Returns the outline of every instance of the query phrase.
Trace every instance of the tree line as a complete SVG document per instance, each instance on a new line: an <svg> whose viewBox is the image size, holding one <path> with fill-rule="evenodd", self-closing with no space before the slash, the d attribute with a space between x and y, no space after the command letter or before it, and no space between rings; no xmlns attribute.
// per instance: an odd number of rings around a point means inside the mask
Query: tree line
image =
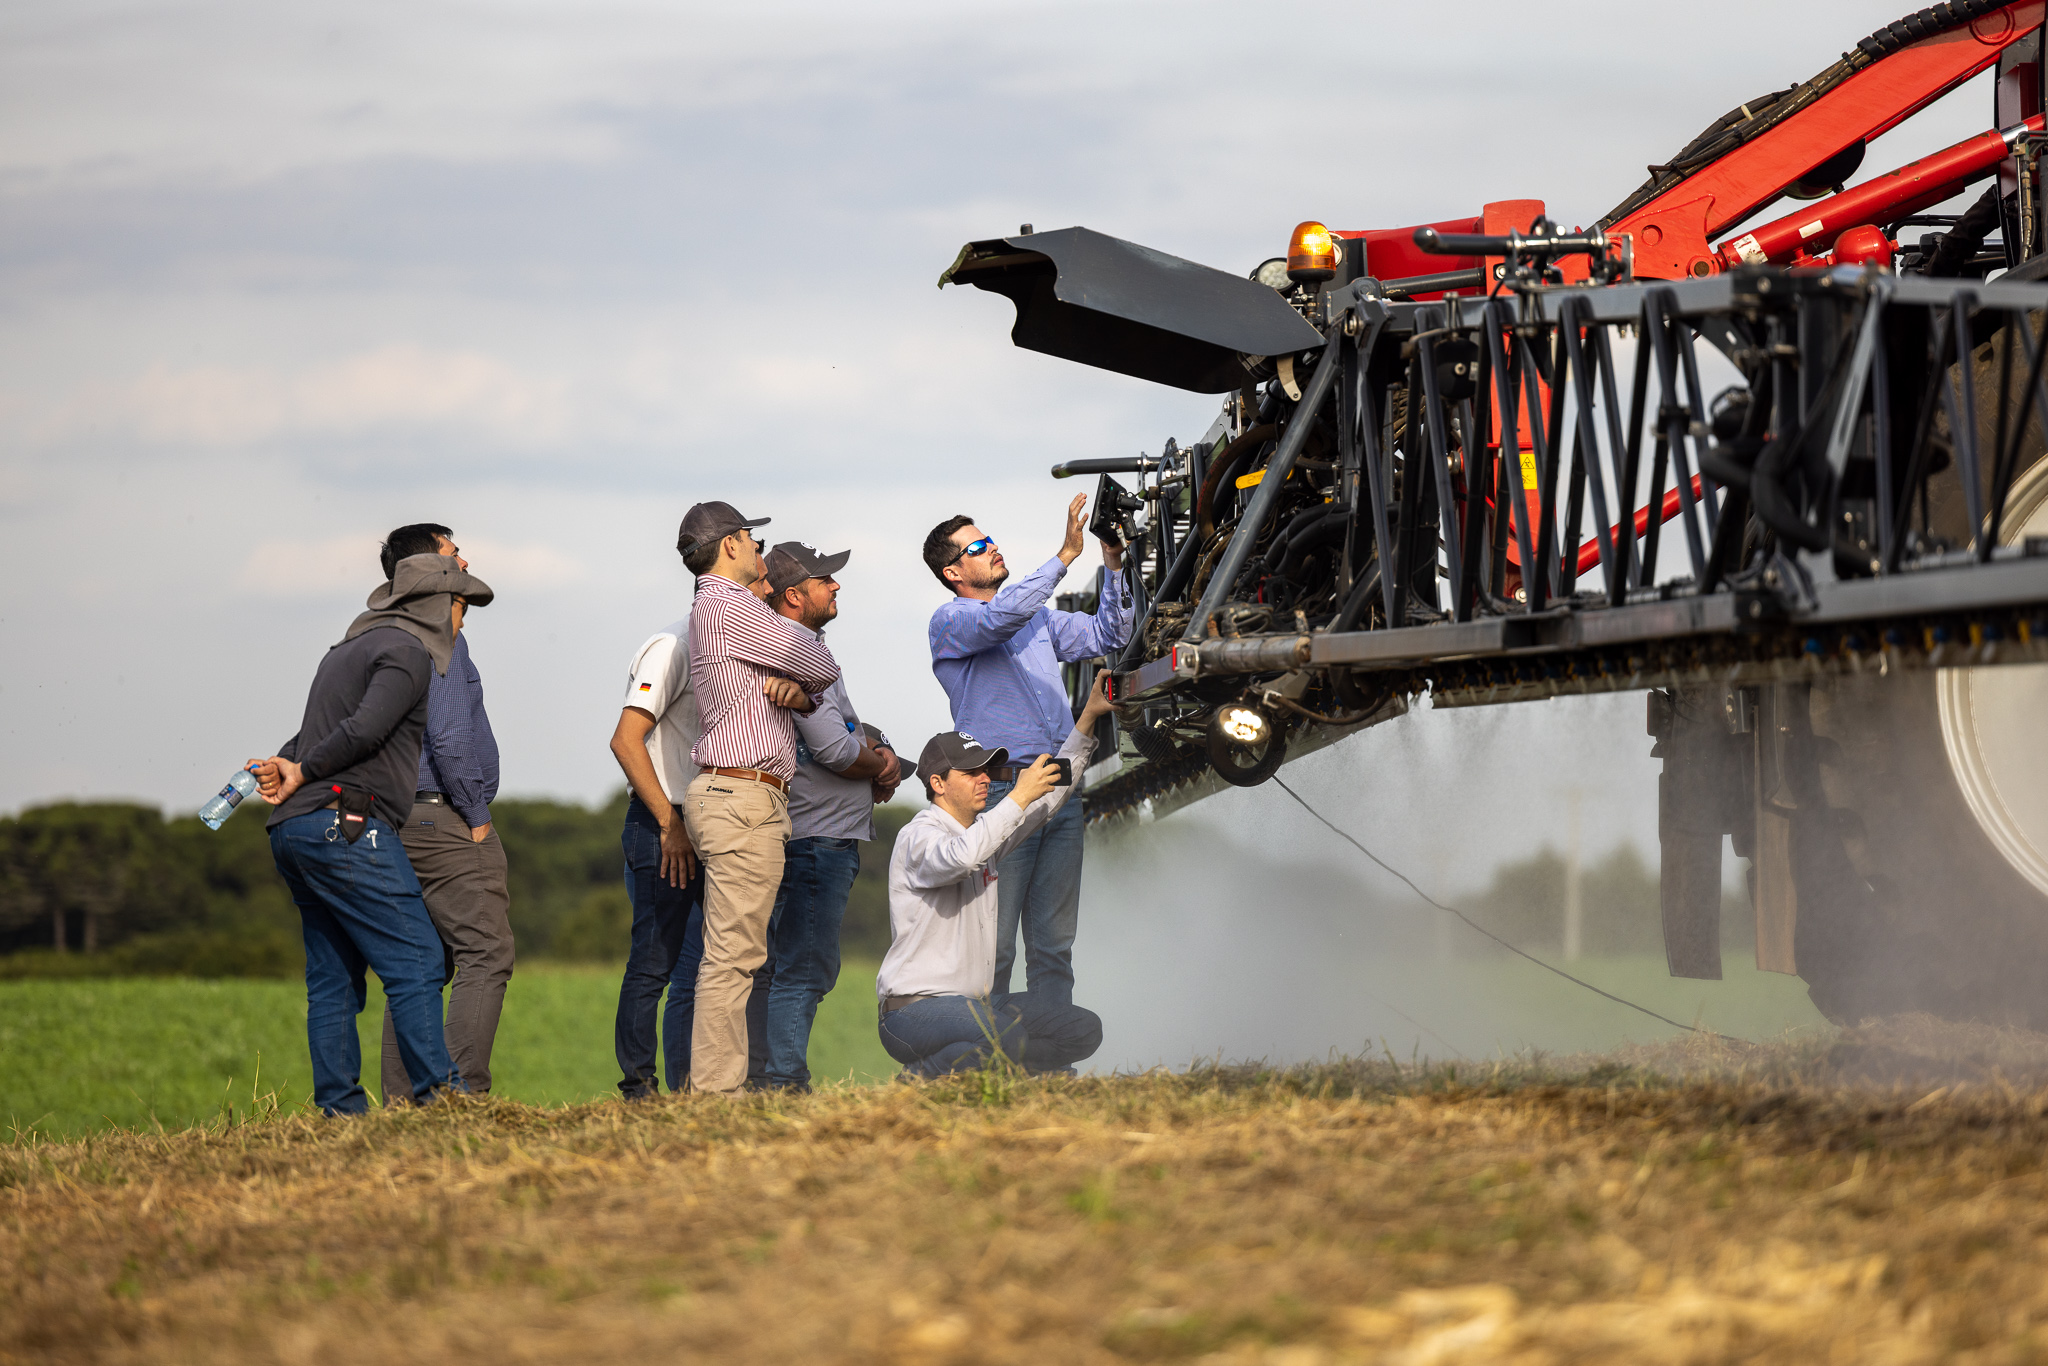
<svg viewBox="0 0 2048 1366"><path fill-rule="evenodd" d="M260 805L240 811L215 833L192 816L169 818L155 808L129 803L49 803L0 820L0 977L35 975L297 976L304 971L298 915L273 865ZM505 799L493 805L494 823L507 848L515 937L522 957L622 963L630 937L631 909L622 881L621 829L626 799L623 788L601 807L528 799ZM1586 865L1581 878L1584 952L1597 955L1661 952L1656 870L1630 845ZM1567 872L1564 857L1546 848L1527 859L1497 866L1488 885L1462 902L1479 922L1533 953L1559 952ZM843 940L848 957L878 959L889 944L886 873L895 834L914 812L904 804L876 808L877 839L863 846L861 869L850 899ZM1736 894L1723 911L1724 945L1734 953L1752 942L1748 900ZM1489 952L1474 936L1458 935L1456 952Z"/></svg>
<svg viewBox="0 0 2048 1366"><path fill-rule="evenodd" d="M298 976L303 970L299 917L272 862L260 804L237 812L219 831L210 831L194 816L167 817L156 808L120 801L37 805L0 821L0 976L85 975ZM632 911L623 886L620 842L626 797L623 789L599 808L545 800L503 800L493 805L494 824L507 849L515 938L522 956L622 963L627 949ZM844 945L849 956L877 958L887 946L886 868L896 832L914 811L894 804L876 809L877 839L866 846L848 910Z"/></svg>

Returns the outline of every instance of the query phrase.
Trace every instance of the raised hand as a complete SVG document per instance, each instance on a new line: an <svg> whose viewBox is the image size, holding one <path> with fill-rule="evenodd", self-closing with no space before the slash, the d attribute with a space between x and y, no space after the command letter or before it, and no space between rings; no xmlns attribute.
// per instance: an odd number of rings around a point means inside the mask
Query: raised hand
<svg viewBox="0 0 2048 1366"><path fill-rule="evenodd" d="M1102 717L1113 709L1107 694L1107 689L1110 672L1106 669L1098 669L1095 674L1094 682L1077 722L1078 727L1085 730L1091 727Z"/></svg>
<svg viewBox="0 0 2048 1366"><path fill-rule="evenodd" d="M1085 512L1086 494L1075 496L1069 508L1064 541L1058 553L1059 558L1067 565L1071 565L1079 556L1082 550L1086 521Z"/></svg>

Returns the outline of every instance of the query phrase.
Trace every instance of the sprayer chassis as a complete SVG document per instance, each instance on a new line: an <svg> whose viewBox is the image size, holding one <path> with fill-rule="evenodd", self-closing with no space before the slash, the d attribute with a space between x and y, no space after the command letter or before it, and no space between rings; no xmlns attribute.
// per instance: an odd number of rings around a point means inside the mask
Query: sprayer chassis
<svg viewBox="0 0 2048 1366"><path fill-rule="evenodd" d="M1110 685L1127 718L1238 699L1266 705L1281 728L1293 720L1275 688L1408 696L1428 690L1440 705L1472 705L1584 692L1792 681L1832 672L2048 659L2048 544L1998 545L1986 534L1948 544L1914 529L1909 514L1940 463L1954 466L1979 492L1964 498L1969 525L2004 526L2018 440L2048 408L2035 352L2048 284L1905 279L1877 271L1753 269L1707 279L1604 287L1532 287L1506 298L1402 304L1353 285L1326 298L1327 342L1233 536L1248 553L1217 566L1182 638L1158 657L1117 671ZM1350 595L1382 546L1411 569L1380 578L1373 602L1378 629L1219 633L1243 568L1280 510L1292 463L1324 407L1335 401L1337 462L1328 498L1355 509L1336 591ZM1729 443L1716 443L1693 343L1709 336L1784 396L1748 443L1795 447L1799 469L1727 469ZM1949 361L1955 347L2023 318L2003 396L1977 395ZM1452 338L1482 339L1474 392L1456 401L1435 392L1433 349ZM1091 817L1109 819L1179 787L1135 774L1090 788ZM1678 498L1674 527L1611 518L1648 473L1653 507ZM1659 584L1656 563L1676 535L1689 571ZM1390 443L1383 415L1401 398L1418 420ZM1751 520L1752 495L1768 479L1778 528ZM1639 362L1632 377L1616 372L1621 334L1632 334ZM1577 587L1584 559L1604 569L1601 592ZM1916 348L1927 356L1908 382L1892 372ZM1497 452L1527 446L1521 479ZM1188 508L1178 555L1196 552ZM1173 582L1173 565L1155 565L1150 583ZM1735 482L1694 477L1704 463ZM1933 413L1913 426L1933 387ZM1183 457L1197 481L1201 451ZM1154 535L1155 562L1172 531ZM1581 544L1589 511L1597 533Z"/></svg>
<svg viewBox="0 0 2048 1366"><path fill-rule="evenodd" d="M1119 734L1083 790L1093 825L1161 814L1223 786L1262 783L1288 759L1398 714L1422 691L1452 707L1641 688L1665 769L1660 798L1665 943L1674 974L1718 977L1721 841L1750 860L1760 966L1802 973L1830 1015L1909 1008L2048 1023L2048 847L2030 865L1968 796L1983 784L1941 758L1955 684L1976 666L2048 660L2048 268L2041 204L2043 0L1952 0L1880 29L1812 80L1744 103L1714 123L1589 231L1558 234L1536 200L1493 203L1474 219L1338 234L1304 223L1287 258L1235 276L1081 228L968 242L941 278L1009 296L1017 345L1186 390L1230 396L1202 439L1145 456L1066 461L1054 475L1099 474L1098 525L1123 535L1141 623L1111 671ZM1990 131L1846 190L1867 142L1995 63L1995 120ZM1928 219L1923 210L1993 176L1997 182L1968 214ZM1716 396L1703 387L1701 345L1726 357L1740 382ZM1769 222L1758 217L1784 195L1809 203ZM1903 228L1947 226L1906 251ZM1091 669L1070 677L1077 707Z"/></svg>

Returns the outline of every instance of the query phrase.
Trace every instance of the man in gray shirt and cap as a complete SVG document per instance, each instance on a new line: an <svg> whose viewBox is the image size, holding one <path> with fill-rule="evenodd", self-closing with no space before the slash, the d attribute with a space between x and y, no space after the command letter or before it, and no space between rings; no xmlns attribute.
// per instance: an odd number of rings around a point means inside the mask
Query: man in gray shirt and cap
<svg viewBox="0 0 2048 1366"><path fill-rule="evenodd" d="M850 890L860 867L860 844L873 838L872 804L890 799L901 777L899 761L884 738L870 744L841 677L828 686L814 712L792 714L799 742L798 764L788 800L792 835L786 847L784 873L771 922L769 956L773 974L766 1004L767 1065L763 1083L769 1089L809 1090L808 1040L819 1003L835 986L840 966L839 936ZM809 640L821 642L825 625L837 617L838 573L850 559L850 552L823 555L810 545L792 541L776 545L765 558L770 607Z"/></svg>

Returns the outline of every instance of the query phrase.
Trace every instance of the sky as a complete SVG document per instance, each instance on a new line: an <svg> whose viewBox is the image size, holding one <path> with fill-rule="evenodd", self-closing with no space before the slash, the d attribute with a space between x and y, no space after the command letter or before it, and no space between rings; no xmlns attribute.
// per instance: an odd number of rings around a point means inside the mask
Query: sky
<svg viewBox="0 0 2048 1366"><path fill-rule="evenodd" d="M974 515L1020 569L1052 554L1074 485L1046 477L1057 459L1134 453L1201 434L1211 401L1012 348L1006 299L934 284L965 240L1079 224L1233 271L1278 253L1301 218L1361 229L1472 214L1487 199L1541 197L1565 223L1589 222L1737 101L1812 75L1902 6L1722 4L1706 24L1692 8L1596 2L1531 14L1526 5L1357 5L797 3L182 3L16 0L0 13L0 811L63 798L130 798L185 811L293 733L313 669L375 587L381 534L413 520L445 522L499 599L468 620L511 794L599 801L621 781L606 748L634 647L687 608L691 583L672 547L683 510L713 497L774 521L764 534L852 551L831 642L858 708L909 748L951 723L925 654L924 624L942 594L917 557L924 530L953 513ZM1563 839L1564 791L1580 788L1589 844L1655 843L1655 774L1637 696L1412 718L1323 760L1339 815L1365 789L1412 795L1416 863L1442 869L1474 827L1503 858ZM1866 176L1990 126L1988 88L1952 99L1872 149ZM1286 818L1253 793L1245 820Z"/></svg>

